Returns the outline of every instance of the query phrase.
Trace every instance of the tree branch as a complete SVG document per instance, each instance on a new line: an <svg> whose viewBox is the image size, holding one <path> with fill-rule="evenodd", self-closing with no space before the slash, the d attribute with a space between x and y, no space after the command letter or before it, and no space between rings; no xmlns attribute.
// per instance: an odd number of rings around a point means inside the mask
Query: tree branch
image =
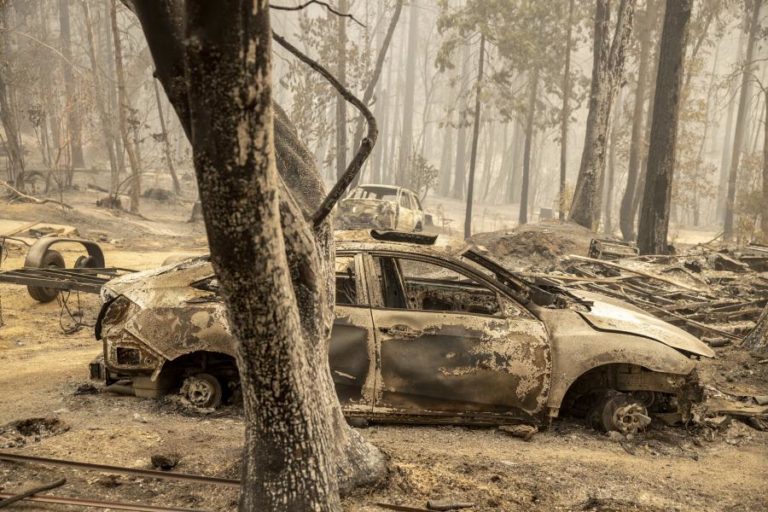
<svg viewBox="0 0 768 512"><path fill-rule="evenodd" d="M309 0L303 4L295 6L288 6L270 5L270 8L277 10L290 11L295 11L302 10L313 4L321 5L334 14L341 17L347 17L362 27L366 27L352 15L348 13L342 13L333 8L330 4L320 0Z"/></svg>
<svg viewBox="0 0 768 512"><path fill-rule="evenodd" d="M74 209L73 207L65 203L58 201L50 199L41 199L25 194L21 192L4 181L0 181L0 185L8 189L12 195L24 200L37 204L53 203L69 209Z"/></svg>
<svg viewBox="0 0 768 512"><path fill-rule="evenodd" d="M344 99L349 102L359 110L365 118L368 124L368 131L367 136L361 142L357 152L342 176L327 195L318 209L311 217L315 229L325 220L348 186L361 170L364 163L372 151L378 135L377 123L373 115L364 103L353 94L319 63L304 54L281 36L273 31L273 39L279 44L329 81Z"/></svg>

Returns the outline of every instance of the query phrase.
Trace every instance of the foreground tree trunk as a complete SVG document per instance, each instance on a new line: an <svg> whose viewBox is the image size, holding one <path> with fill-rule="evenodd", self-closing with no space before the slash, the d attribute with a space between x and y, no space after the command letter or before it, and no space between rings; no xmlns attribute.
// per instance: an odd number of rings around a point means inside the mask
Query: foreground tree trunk
<svg viewBox="0 0 768 512"><path fill-rule="evenodd" d="M473 134L470 157L470 161L465 218L464 233L465 238L469 238L472 233L472 217L474 186L479 135L481 123L481 103L482 83L484 70L485 50L485 36L481 34L480 43L478 71L476 86L476 96L474 116Z"/></svg>
<svg viewBox="0 0 768 512"><path fill-rule="evenodd" d="M648 75L652 45L651 37L656 23L656 0L648 0L645 11L642 17L642 28L640 32L640 51L634 102L633 122L632 126L626 189L622 198L620 209L620 226L622 237L625 241L635 240L635 214L632 206L637 189L640 165L645 148L644 131L644 107L647 94Z"/></svg>
<svg viewBox="0 0 768 512"><path fill-rule="evenodd" d="M662 34L650 141L648 166L638 231L638 245L641 254L666 254L668 250L667 239L676 151L677 130L684 71L685 52L688 36L688 30L693 0L668 0L666 9Z"/></svg>
<svg viewBox="0 0 768 512"><path fill-rule="evenodd" d="M611 41L609 28L610 18L610 0L596 0L594 39L594 56L589 108L582 159L569 216L574 222L595 231L599 224L601 213L603 178L606 162L606 150L611 108L614 101L623 76L626 49L631 35L633 18L636 0L621 0L617 14L616 28Z"/></svg>
<svg viewBox="0 0 768 512"><path fill-rule="evenodd" d="M736 120L736 127L735 131L729 171L728 188L726 199L723 234L724 241L732 241L734 236L735 199L738 174L744 143L748 112L747 111L750 100L753 71L753 60L755 45L760 27L760 21L759 16L763 0L753 0L752 5L753 10L750 23L745 60L743 67L739 102Z"/></svg>
<svg viewBox="0 0 768 512"><path fill-rule="evenodd" d="M146 36L159 78L194 148L197 175L214 267L221 279L232 327L239 340L238 365L242 379L246 418L246 448L244 454L241 511L340 510L338 493L381 479L386 469L382 454L346 424L334 390L327 358L334 303L334 251L331 224L326 220L313 229L308 222L326 194L312 155L299 139L283 110L271 107L269 19L266 0L187 1L188 17L184 20L183 1L135 0L134 6ZM225 83L232 87L212 86Z"/></svg>

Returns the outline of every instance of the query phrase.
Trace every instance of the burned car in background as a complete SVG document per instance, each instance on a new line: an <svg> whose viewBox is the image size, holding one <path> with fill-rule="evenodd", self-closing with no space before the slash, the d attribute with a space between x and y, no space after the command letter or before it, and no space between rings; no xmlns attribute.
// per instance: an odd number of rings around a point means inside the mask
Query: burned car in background
<svg viewBox="0 0 768 512"><path fill-rule="evenodd" d="M367 184L357 187L344 199L339 203L337 212L336 223L337 229L381 229L396 230L406 232L418 232L423 230L425 223L425 215L420 200L414 192L408 189L396 186Z"/></svg>
<svg viewBox="0 0 768 512"><path fill-rule="evenodd" d="M336 242L336 316L329 353L330 368L345 414L370 420L423 423L496 424L520 421L544 423L559 415L562 409L590 416L601 428L631 433L644 427L653 413L684 416L692 403L702 398L695 371L697 358L715 356L710 348L690 334L613 298L533 284L500 266L475 247L439 247L434 236L372 230ZM137 396L156 397L178 388L195 406L214 407L238 392L238 374L234 360L235 346L210 262L205 256L149 271L124 276L105 284L96 334L104 343L103 361L92 364L92 376L131 387Z"/></svg>

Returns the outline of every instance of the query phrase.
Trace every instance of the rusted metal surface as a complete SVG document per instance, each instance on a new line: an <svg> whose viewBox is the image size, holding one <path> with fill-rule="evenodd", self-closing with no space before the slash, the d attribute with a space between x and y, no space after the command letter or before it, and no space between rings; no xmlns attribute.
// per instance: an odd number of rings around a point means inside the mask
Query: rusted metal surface
<svg viewBox="0 0 768 512"><path fill-rule="evenodd" d="M687 333L620 302L593 294L572 295L556 288L541 289L474 252L430 245L375 241L358 233L337 244L337 309L328 360L341 402L348 415L397 422L490 424L519 420L540 422L557 415L567 392L576 381L592 370L613 365L633 371L612 370L611 383L619 389L679 394L696 366L690 356L711 357L711 349ZM106 285L103 295L106 301L97 330L104 342L106 367L115 374L158 379L169 364L191 354L210 353L234 356L235 345L210 263L204 257L150 271L125 276Z"/></svg>

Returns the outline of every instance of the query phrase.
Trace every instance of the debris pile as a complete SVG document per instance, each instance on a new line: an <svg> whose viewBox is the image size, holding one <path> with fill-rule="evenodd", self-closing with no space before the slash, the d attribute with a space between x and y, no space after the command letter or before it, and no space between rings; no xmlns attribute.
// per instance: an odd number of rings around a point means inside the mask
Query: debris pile
<svg viewBox="0 0 768 512"><path fill-rule="evenodd" d="M633 254L633 246L596 240L590 244L590 257L569 255L543 272L528 274L541 283L600 293L629 303L687 331L715 347L741 341L747 335L754 330L768 302L768 247L748 246L738 251L714 250L702 245L693 248L680 255L655 255L641 256Z"/></svg>

